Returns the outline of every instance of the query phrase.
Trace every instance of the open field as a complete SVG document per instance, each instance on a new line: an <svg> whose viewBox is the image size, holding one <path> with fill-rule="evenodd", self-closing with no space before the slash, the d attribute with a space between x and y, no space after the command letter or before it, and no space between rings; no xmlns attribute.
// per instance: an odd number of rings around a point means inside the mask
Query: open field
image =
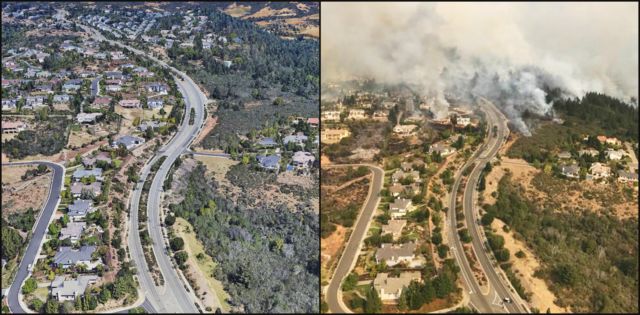
<svg viewBox="0 0 640 315"><path fill-rule="evenodd" d="M212 294L215 294L222 305L222 311L226 312L230 309L227 302L228 295L224 290L222 283L213 277L214 268L216 267L211 257L205 253L203 245L197 239L194 230L190 223L183 219L178 217L173 227L174 231L176 232L177 236L182 237L185 242L185 249L189 256L188 261L189 267L189 272L193 273L197 283L201 290L200 292L207 292L202 303L206 306L213 306L213 301ZM198 255L202 255L200 260L197 257Z"/></svg>

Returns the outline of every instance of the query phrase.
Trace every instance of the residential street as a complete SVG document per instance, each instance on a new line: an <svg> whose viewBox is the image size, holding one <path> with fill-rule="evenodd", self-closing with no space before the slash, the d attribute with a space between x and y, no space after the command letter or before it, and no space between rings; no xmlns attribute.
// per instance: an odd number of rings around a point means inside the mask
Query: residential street
<svg viewBox="0 0 640 315"><path fill-rule="evenodd" d="M373 178L367 198L354 226L353 230L340 259L326 291L326 300L332 313L352 313L342 301L341 282L348 275L355 265L365 237L380 200L379 194L382 188L384 180L384 170L374 165L362 164L345 164L343 165L330 165L324 167L332 167L367 166L373 173Z"/></svg>

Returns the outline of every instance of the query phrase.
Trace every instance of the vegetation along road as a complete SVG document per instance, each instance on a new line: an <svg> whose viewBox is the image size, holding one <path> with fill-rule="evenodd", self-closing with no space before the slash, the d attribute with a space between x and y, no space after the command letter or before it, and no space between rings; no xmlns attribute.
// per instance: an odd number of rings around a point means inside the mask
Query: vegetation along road
<svg viewBox="0 0 640 315"><path fill-rule="evenodd" d="M511 288L506 279L502 279L495 270L492 262L484 248L483 241L480 234L474 210L474 196L480 175L486 163L490 161L497 153L508 134L507 120L494 105L485 100L481 100L479 104L482 110L486 113L487 125L489 129L487 133L488 140L465 164L456 175L450 198L450 211L448 228L449 232L449 239L453 241L451 249L453 255L461 269L466 291L469 295L471 305L482 313L494 313L499 312L522 313L527 311L517 293ZM457 222L455 214L456 204L456 194L461 183L464 170L471 165L475 166L468 176L463 197L463 209L467 227L471 236L473 249L489 282L489 291L486 295L481 292L465 254L460 237L457 230ZM492 126L496 126L497 132L495 137L491 132ZM505 298L509 299L512 303L505 302Z"/></svg>
<svg viewBox="0 0 640 315"><path fill-rule="evenodd" d="M331 165L323 167L333 167L366 166L373 172L373 177L367 198L355 224L353 231L350 236L327 289L326 298L329 309L332 313L352 313L344 304L342 300L341 284L343 280L355 266L363 241L368 230L371 221L380 201L380 192L382 188L384 179L384 170L374 165L362 164L346 164L342 165Z"/></svg>

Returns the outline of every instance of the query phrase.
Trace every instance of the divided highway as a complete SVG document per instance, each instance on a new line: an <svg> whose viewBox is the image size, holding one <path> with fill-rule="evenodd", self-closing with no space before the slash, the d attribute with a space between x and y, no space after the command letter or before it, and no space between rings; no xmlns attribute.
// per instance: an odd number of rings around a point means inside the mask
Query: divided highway
<svg viewBox="0 0 640 315"><path fill-rule="evenodd" d="M87 31L91 32L96 40L103 41L128 49L137 55L142 55L171 70L182 78L176 80L178 87L185 98L186 107L182 124L173 138L159 150L159 153L144 166L140 175L141 182L145 181L150 172L150 167L163 155L167 156L153 179L147 204L148 218L147 225L152 241L153 251L165 282L164 286L156 287L147 266L138 231L138 211L143 183L138 183L132 193L129 242L130 254L138 269L138 278L142 289L145 293L148 301L157 312L184 313L194 313L199 312L195 305L197 299L190 288L187 293L188 283L179 276L174 268L170 257L165 254L165 242L162 233L159 204L160 194L164 180L171 166L180 155L187 150L191 142L199 132L203 124L204 118L204 106L206 97L192 79L182 72L168 65L164 62L144 52L116 41L107 39L96 30L87 26L80 25ZM191 107L195 110L195 118L193 126L188 124Z"/></svg>
<svg viewBox="0 0 640 315"><path fill-rule="evenodd" d="M465 289L470 298L470 304L481 313L495 313L499 312L518 313L528 312L516 292L512 292L507 280L502 280L484 248L484 243L481 237L477 217L474 206L476 187L485 164L493 159L507 136L509 131L506 124L507 120L495 106L486 100L482 100L479 104L481 108L486 114L487 124L489 129L487 142L465 164L456 174L450 198L448 231L452 254L460 267ZM489 283L489 292L485 296L481 291L468 261L464 253L462 243L457 232L457 223L455 214L456 204L456 194L461 183L463 171L475 162L473 170L469 173L463 196L463 208L466 224L472 238L472 246ZM493 126L497 126L497 134L494 138L492 131ZM504 303L504 298L508 298L514 303Z"/></svg>
<svg viewBox="0 0 640 315"><path fill-rule="evenodd" d="M326 292L325 297L331 313L352 313L342 300L341 284L343 280L355 266L364 239L369 228L370 223L377 208L380 200L380 192L382 188L384 180L384 170L374 165L362 164L344 164L342 165L329 165L323 167L333 167L366 166L372 171L373 176L368 195L363 208L358 217L352 232L332 277Z"/></svg>
<svg viewBox="0 0 640 315"><path fill-rule="evenodd" d="M52 183L47 200L32 230L32 236L28 244L21 261L18 266L18 270L8 293L8 305L11 313L26 313L28 310L23 309L19 300L22 284L31 274L28 267L30 265L34 265L45 235L52 217L56 210L60 199L60 193L64 183L64 178L65 168L59 164L47 161L32 161L30 162L20 162L1 164L5 166L30 165L44 165L53 171Z"/></svg>

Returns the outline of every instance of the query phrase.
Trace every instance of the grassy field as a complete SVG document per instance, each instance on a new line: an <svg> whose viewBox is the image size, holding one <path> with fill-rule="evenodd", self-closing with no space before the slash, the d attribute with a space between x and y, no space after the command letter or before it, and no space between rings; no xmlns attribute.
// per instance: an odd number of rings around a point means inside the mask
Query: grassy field
<svg viewBox="0 0 640 315"><path fill-rule="evenodd" d="M47 287L39 287L33 292L34 296L44 302L47 301L49 293L49 288Z"/></svg>
<svg viewBox="0 0 640 315"><path fill-rule="evenodd" d="M189 222L182 218L177 217L174 226L174 230L178 236L182 237L185 242L185 249L189 256L189 260L190 264L197 266L202 274L206 275L206 279L209 286L215 293L222 304L221 307L223 312L228 312L229 308L227 301L228 295L224 290L221 282L212 277L215 266L211 256L210 256L205 253L203 245L196 239L196 235L192 226ZM205 259L197 259L196 256L203 253ZM184 232L186 231L191 231L188 233Z"/></svg>

